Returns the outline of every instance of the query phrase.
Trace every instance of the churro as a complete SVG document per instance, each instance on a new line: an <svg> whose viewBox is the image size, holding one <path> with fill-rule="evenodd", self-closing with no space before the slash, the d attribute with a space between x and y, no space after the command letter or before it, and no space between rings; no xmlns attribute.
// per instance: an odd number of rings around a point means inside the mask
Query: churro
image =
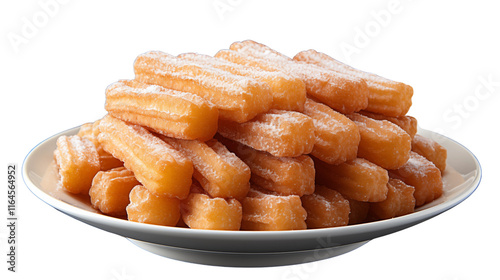
<svg viewBox="0 0 500 280"><path fill-rule="evenodd" d="M412 151L417 153L423 156L434 164L441 172L442 175L446 169L447 151L442 145L429 138L424 137L418 134L412 139Z"/></svg>
<svg viewBox="0 0 500 280"><path fill-rule="evenodd" d="M236 141L261 151L265 151L277 157L294 157L310 153L312 150L315 142L314 129L315 131L313 120L309 117L301 113L290 111L277 110L273 109L268 112L259 115L250 121L245 123L240 123L228 121L220 120L218 133L225 137Z"/></svg>
<svg viewBox="0 0 500 280"><path fill-rule="evenodd" d="M377 120L385 120L395 124L405 131L410 136L413 140L413 138L417 132L418 128L417 120L414 117L406 115L404 116L392 117L376 113L374 113L366 111L360 111L359 113L370 118Z"/></svg>
<svg viewBox="0 0 500 280"><path fill-rule="evenodd" d="M212 103L218 108L220 118L237 122L245 122L251 119L260 113L264 113L270 109L273 101L269 86L265 83L252 78L236 75L211 67L202 66L184 59L182 59L157 51L153 51L138 56L135 62L134 67L136 79L144 83L155 84L168 88L185 92L189 92L202 97Z"/></svg>
<svg viewBox="0 0 500 280"><path fill-rule="evenodd" d="M304 113L312 118L315 128L315 144L310 154L321 160L330 164L339 164L346 161L351 160L357 157L358 146L360 141L360 135L357 125L344 115L337 112L325 105L314 101L310 99L306 100Z"/></svg>
<svg viewBox="0 0 500 280"><path fill-rule="evenodd" d="M77 135L81 137L86 138L92 142L96 148L97 152L99 156L100 166L100 171L104 171L123 166L123 162L118 159L114 157L109 153L104 150L98 140L97 137L99 133L98 127L100 120L98 120L92 123L86 123L81 126Z"/></svg>
<svg viewBox="0 0 500 280"><path fill-rule="evenodd" d="M298 111L303 112L304 104L306 97L306 90L305 85L301 79L288 75L283 72L273 71L267 71L254 67L249 67L234 63L221 59L205 55L193 53L187 53L179 55L180 58L192 61L199 64L209 66L232 73L236 75L251 77L266 83L270 86L273 102L272 108L277 109Z"/></svg>
<svg viewBox="0 0 500 280"><path fill-rule="evenodd" d="M130 203L126 208L127 216L129 221L166 226L175 226L180 218L180 200L176 198L171 198L164 196L160 196L156 195L143 186L141 185L136 185L131 191L129 197Z"/></svg>
<svg viewBox="0 0 500 280"><path fill-rule="evenodd" d="M379 202L370 203L369 212L369 216L375 220L388 219L408 214L414 212L415 204L415 199L413 195L415 190L415 188L406 184L400 180L391 178L388 183L388 188L387 199L383 201Z"/></svg>
<svg viewBox="0 0 500 280"><path fill-rule="evenodd" d="M126 168L134 172L136 178L140 182L150 191L154 194L182 199L187 198L192 181L193 166L191 162L165 142L155 136L141 126L129 124L112 116L108 115L101 120L99 127L100 132L98 138L104 149L117 158L123 161Z"/></svg>
<svg viewBox="0 0 500 280"><path fill-rule="evenodd" d="M130 203L129 194L133 187L140 184L136 179L132 172L123 167L119 167L106 171L99 171L93 179L91 188L89 189L90 200L93 207L99 210L103 213L114 216L126 216L126 206Z"/></svg>
<svg viewBox="0 0 500 280"><path fill-rule="evenodd" d="M241 199L245 197L250 187L250 169L245 163L218 141L214 139L210 140L205 143L197 140L182 140L165 137L160 138L175 148L193 162L194 170L193 175L205 190L211 197L234 198Z"/></svg>
<svg viewBox="0 0 500 280"><path fill-rule="evenodd" d="M100 168L99 156L95 147L91 141L76 135L71 136L61 136L56 140L57 148L54 152L54 157L57 165L60 178L60 183L63 189L71 193L80 194L87 194L91 186L93 178Z"/></svg>
<svg viewBox="0 0 500 280"><path fill-rule="evenodd" d="M307 212L307 216L306 220L307 228L322 228L344 226L348 224L350 210L349 201L343 197L340 193L332 189L319 185L317 185L313 194L307 195L301 197L302 205Z"/></svg>
<svg viewBox="0 0 500 280"><path fill-rule="evenodd" d="M182 139L197 139L204 141L211 139L217 130L218 110L211 104L200 97L190 93L164 88L160 86L147 84L134 80L121 80L110 85L106 90L106 99L105 108L110 115L128 122L144 126L164 135Z"/></svg>
<svg viewBox="0 0 500 280"><path fill-rule="evenodd" d="M334 59L326 54L318 52L314 50L306 50L298 53L293 59L315 65L354 77L362 78L366 83L369 91L368 98L368 105L365 110L393 117L402 116L407 113L412 104L411 100L413 93L413 88L403 83L392 81L374 74L362 71L354 68Z"/></svg>
<svg viewBox="0 0 500 280"><path fill-rule="evenodd" d="M233 152L248 165L251 171L251 180L253 184L265 189L276 193L280 195L296 195L300 196L313 193L315 185L314 175L315 175L314 163L310 157L306 155L302 155L297 157L276 157L264 152L258 151L252 148L217 135L217 139L223 143L229 150Z"/></svg>
<svg viewBox="0 0 500 280"><path fill-rule="evenodd" d="M409 153L411 150L411 138L405 131L398 126L388 121L382 120L375 120L360 114L355 113L347 116L358 125L361 138L358 150L358 157L364 158L386 169L396 169L405 164L409 157Z"/></svg>

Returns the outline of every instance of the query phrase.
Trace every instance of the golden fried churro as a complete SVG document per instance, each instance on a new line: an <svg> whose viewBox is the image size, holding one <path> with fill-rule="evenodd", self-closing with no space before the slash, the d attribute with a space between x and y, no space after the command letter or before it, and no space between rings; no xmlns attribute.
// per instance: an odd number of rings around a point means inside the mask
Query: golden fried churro
<svg viewBox="0 0 500 280"><path fill-rule="evenodd" d="M191 162L165 142L158 138L142 127L137 125L132 125L108 115L101 120L99 127L100 132L98 138L104 149L112 154L117 158L123 161L126 168L134 172L136 178L140 182L150 191L156 195L183 199L187 197L192 181L193 166Z"/></svg>
<svg viewBox="0 0 500 280"><path fill-rule="evenodd" d="M100 168L99 156L95 147L91 141L76 135L71 136L60 136L57 140L57 148L54 152L54 157L57 165L60 178L60 182L63 189L71 193L80 194L87 194L91 186L93 178Z"/></svg>
<svg viewBox="0 0 500 280"><path fill-rule="evenodd" d="M391 177L399 179L415 188L414 196L416 200L415 202L415 206L419 206L432 201L442 195L443 191L443 184L440 170L431 162L424 157L412 151L410 154L410 159L402 166L396 170L389 170Z"/></svg>
<svg viewBox="0 0 500 280"><path fill-rule="evenodd" d="M405 164L409 157L409 153L411 150L411 138L405 131L396 125L388 121L383 120L381 121L369 118L360 114L355 113L347 116L358 125L359 131L361 136L361 140L358 149L358 157L364 158L386 169L396 169Z"/></svg>
<svg viewBox="0 0 500 280"><path fill-rule="evenodd" d="M407 113L412 104L411 100L413 93L413 88L405 84L387 79L374 74L362 71L354 68L334 59L326 54L318 52L314 50L306 50L298 53L293 59L297 61L301 61L315 65L352 76L361 78L366 81L369 90L368 99L368 105L365 110L393 117L402 116Z"/></svg>
<svg viewBox="0 0 500 280"><path fill-rule="evenodd" d="M100 167L100 171L104 171L123 166L123 162L117 159L103 149L97 138L99 133L98 126L100 120L98 120L93 123L87 123L81 126L77 135L81 137L86 138L92 142L96 148L99 155Z"/></svg>
<svg viewBox="0 0 500 280"><path fill-rule="evenodd" d="M343 195L356 200L366 202L376 202L385 200L387 196L387 183L389 179L388 172L379 166L361 158L356 159L337 165L330 165L314 158L316 173L316 182L338 191Z"/></svg>
<svg viewBox="0 0 500 280"><path fill-rule="evenodd" d="M89 191L90 199L92 206L103 213L115 216L126 216L126 206L130 203L129 194L133 187L140 184L136 179L132 172L123 167L119 167L106 171L99 171L93 179L92 186Z"/></svg>
<svg viewBox="0 0 500 280"><path fill-rule="evenodd" d="M301 113L290 111L277 110L273 109L268 112L259 115L250 121L245 123L239 123L221 120L219 123L219 128L218 133L225 137L244 144L258 150L268 152L273 155L279 157L294 157L311 152L315 142L314 129L315 131L313 120L309 117Z"/></svg>
<svg viewBox="0 0 500 280"><path fill-rule="evenodd" d="M243 199L242 204L243 213L241 229L248 230L291 230L306 229L306 223L305 221L307 213L303 207L299 196L294 195L282 196L266 193L255 188L251 188L247 197Z"/></svg>
<svg viewBox="0 0 500 280"><path fill-rule="evenodd" d="M267 84L252 78L236 75L211 67L202 66L189 61L172 56L165 53L155 51L146 53L138 56L135 62L134 67L137 80L150 84L155 84L172 89L192 93L202 97L212 103L218 108L220 118L238 122L244 122L250 120L258 114L268 111L271 107L273 102L270 88Z"/></svg>
<svg viewBox="0 0 500 280"><path fill-rule="evenodd" d="M442 146L440 144L429 138L424 137L418 134L412 139L412 151L417 153L424 157L428 160L432 162L441 171L442 175L446 168L447 150Z"/></svg>
<svg viewBox="0 0 500 280"><path fill-rule="evenodd" d="M416 118L407 115L403 116L396 117L392 117L366 111L361 111L359 113L370 118L377 120L386 120L391 122L395 124L401 128L411 136L412 140L413 138L417 132L418 128L417 122Z"/></svg>
<svg viewBox="0 0 500 280"><path fill-rule="evenodd" d="M346 161L351 160L357 157L358 146L360 141L360 135L357 125L344 115L337 112L325 105L308 99L305 104L304 114L312 118L315 128L315 143L311 155L321 160L330 164L339 164Z"/></svg>
<svg viewBox="0 0 500 280"><path fill-rule="evenodd" d="M304 107L304 103L306 98L306 90L305 85L301 79L288 75L282 72L274 71L267 71L254 67L249 67L206 55L191 53L187 53L179 55L180 58L192 61L202 65L206 65L229 72L236 75L251 77L266 83L270 86L273 102L272 108L277 109L297 111L302 112Z"/></svg>
<svg viewBox="0 0 500 280"><path fill-rule="evenodd" d="M163 140L175 148L192 161L194 168L194 176L211 197L233 198L240 199L245 197L250 187L250 169L245 163L218 141L214 139L210 140L205 143L197 140L183 140L164 137L159 137Z"/></svg>
<svg viewBox="0 0 500 280"><path fill-rule="evenodd" d="M127 216L129 221L166 226L175 226L180 218L180 200L176 198L171 198L164 196L160 196L156 195L143 186L141 185L136 185L131 191L129 197L130 203L126 208Z"/></svg>
<svg viewBox="0 0 500 280"><path fill-rule="evenodd" d="M415 188L406 184L400 180L391 178L388 183L388 188L387 199L383 201L379 202L370 203L369 215L371 218L376 220L393 218L399 216L405 215L414 212L415 204L415 199L413 195L415 190Z"/></svg>
<svg viewBox="0 0 500 280"><path fill-rule="evenodd" d="M306 220L307 228L321 228L343 226L347 225L349 221L349 216L350 210L349 201L342 196L339 192L320 185L317 185L313 194L307 195L301 197L302 205L307 212L307 218Z"/></svg>
<svg viewBox="0 0 500 280"><path fill-rule="evenodd" d="M183 139L197 139L204 141L212 138L217 131L218 111L214 106L200 97L190 93L167 89L157 85L150 85L134 80L122 80L108 86L106 90L106 100L105 109L113 116L128 122L140 125L145 126L159 133L172 137Z"/></svg>

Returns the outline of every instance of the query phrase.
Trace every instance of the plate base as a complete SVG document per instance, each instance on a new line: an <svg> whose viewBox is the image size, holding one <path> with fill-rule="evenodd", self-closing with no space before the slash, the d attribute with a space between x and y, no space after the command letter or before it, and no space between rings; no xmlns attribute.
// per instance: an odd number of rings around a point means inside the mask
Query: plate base
<svg viewBox="0 0 500 280"><path fill-rule="evenodd" d="M135 245L149 252L165 257L186 262L206 265L232 267L258 267L281 266L306 263L330 258L338 256L356 249L367 243L366 241L334 247L326 248L320 248L313 250L298 251L277 253L244 253L224 252L208 251L188 249L161 245L132 239L128 239Z"/></svg>

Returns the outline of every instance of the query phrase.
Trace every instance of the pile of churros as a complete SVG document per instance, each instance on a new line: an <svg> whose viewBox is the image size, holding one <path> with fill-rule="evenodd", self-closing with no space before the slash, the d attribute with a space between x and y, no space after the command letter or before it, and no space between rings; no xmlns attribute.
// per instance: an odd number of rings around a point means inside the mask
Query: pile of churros
<svg viewBox="0 0 500 280"><path fill-rule="evenodd" d="M109 113L100 120L82 125L77 135L59 137L54 155L59 172L61 188L67 192L87 196L93 206L104 214L140 223L217 230L292 230L337 227L392 218L414 212L415 208L430 202L443 194L442 174L446 167L447 151L433 140L417 135L417 119L407 115L414 90L408 85L355 69L315 50L302 51L292 59L262 44L249 40L233 43L228 50L221 50L214 56L190 53L173 56L156 50L139 55L134 62L135 80L119 80L107 87L105 109Z"/></svg>

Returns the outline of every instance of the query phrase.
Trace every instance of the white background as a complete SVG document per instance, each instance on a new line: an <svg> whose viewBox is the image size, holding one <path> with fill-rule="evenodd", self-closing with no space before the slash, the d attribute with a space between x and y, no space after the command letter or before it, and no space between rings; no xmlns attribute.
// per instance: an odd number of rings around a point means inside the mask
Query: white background
<svg viewBox="0 0 500 280"><path fill-rule="evenodd" d="M500 6L492 1L335 1L254 1L232 0L178 1L2 1L0 5L1 153L4 175L8 163L16 163L20 169L25 156L37 143L58 132L104 116L104 88L118 79L133 77L132 63L137 55L149 50L160 50L173 54L192 52L211 54L235 41L253 39L291 56L301 50L312 48L326 53L359 68L412 85L415 91L410 114L418 118L421 127L440 132L466 146L478 157L484 172L480 187L469 199L446 213L409 229L377 239L348 254L311 264L272 268L228 268L197 265L167 259L143 251L123 238L97 229L67 217L39 200L28 190L18 175L18 273L6 273L7 229L3 221L0 227L1 279L175 279L182 277L204 279L364 279L499 279L498 202L500 195L498 180L498 130L500 98L499 43ZM0 217L6 217L6 192L4 187L0 196Z"/></svg>

